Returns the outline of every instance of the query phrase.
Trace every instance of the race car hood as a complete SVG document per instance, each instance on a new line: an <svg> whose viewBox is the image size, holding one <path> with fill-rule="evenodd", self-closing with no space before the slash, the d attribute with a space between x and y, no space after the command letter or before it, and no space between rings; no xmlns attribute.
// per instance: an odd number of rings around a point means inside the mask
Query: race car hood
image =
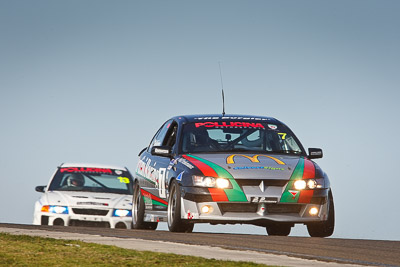
<svg viewBox="0 0 400 267"><path fill-rule="evenodd" d="M211 154L192 154L184 155L183 157L192 163L204 173L209 165L212 169L216 165L226 170L236 179L270 179L289 180L300 159L300 156L288 155L266 154L252 154L244 153L228 154L215 153ZM202 162L204 164L199 164L198 162Z"/></svg>
<svg viewBox="0 0 400 267"><path fill-rule="evenodd" d="M60 205L74 207L78 207L83 206L93 208L108 208L127 209L131 209L132 205L132 196L128 195L115 194L109 193L88 192L68 191L49 191L42 196L42 204L55 205Z"/></svg>

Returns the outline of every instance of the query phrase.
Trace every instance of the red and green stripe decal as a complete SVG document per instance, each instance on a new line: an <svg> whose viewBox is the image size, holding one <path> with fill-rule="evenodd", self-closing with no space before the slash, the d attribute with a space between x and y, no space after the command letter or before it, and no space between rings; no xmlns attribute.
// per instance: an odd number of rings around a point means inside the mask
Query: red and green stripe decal
<svg viewBox="0 0 400 267"><path fill-rule="evenodd" d="M161 199L147 191L143 190L145 189L140 189L144 200L146 203L146 198L150 200L151 200L153 206L154 205L165 206L165 208L168 204L167 202Z"/></svg>
<svg viewBox="0 0 400 267"><path fill-rule="evenodd" d="M315 177L315 167L313 163L309 160L301 157L298 162L284 191L281 197L280 202L289 203L310 203L312 197L315 190L303 190L299 191L295 190L291 190L295 181L295 180L313 178Z"/></svg>
<svg viewBox="0 0 400 267"><path fill-rule="evenodd" d="M216 177L227 178L231 182L233 189L228 189L210 188L208 189L212 197L213 201L223 201L242 202L246 202L248 201L244 193L233 177L230 173L220 166L214 163L196 156L192 155L183 155L183 157L197 167L202 172L204 176L213 177L218 178Z"/></svg>

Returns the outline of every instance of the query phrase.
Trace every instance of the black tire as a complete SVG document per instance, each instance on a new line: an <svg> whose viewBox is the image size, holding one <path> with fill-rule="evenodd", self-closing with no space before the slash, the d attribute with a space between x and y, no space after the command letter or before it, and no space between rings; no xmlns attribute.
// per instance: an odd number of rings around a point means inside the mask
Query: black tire
<svg viewBox="0 0 400 267"><path fill-rule="evenodd" d="M335 217L334 204L332 191L330 189L329 193L328 202L328 218L327 220L323 222L313 223L308 224L307 227L308 232L311 237L328 237L332 235L334 231L335 223Z"/></svg>
<svg viewBox="0 0 400 267"><path fill-rule="evenodd" d="M144 218L145 206L143 198L141 192L140 187L137 182L136 184L135 182L132 204L132 225L133 229L139 229L154 230L157 228L158 224L157 222L144 222Z"/></svg>
<svg viewBox="0 0 400 267"><path fill-rule="evenodd" d="M290 234L291 230L291 225L283 224L270 224L272 225L267 225L266 228L268 235L273 236L287 236Z"/></svg>
<svg viewBox="0 0 400 267"><path fill-rule="evenodd" d="M169 231L174 232L180 232L191 233L193 230L194 224L186 222L181 219L181 196L180 187L177 181L173 180L170 187L168 201L168 212L167 219Z"/></svg>

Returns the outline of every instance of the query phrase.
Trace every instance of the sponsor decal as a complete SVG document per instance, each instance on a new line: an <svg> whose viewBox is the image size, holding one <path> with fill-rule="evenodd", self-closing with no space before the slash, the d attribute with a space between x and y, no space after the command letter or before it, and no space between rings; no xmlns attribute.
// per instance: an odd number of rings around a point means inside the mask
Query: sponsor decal
<svg viewBox="0 0 400 267"><path fill-rule="evenodd" d="M272 124L268 124L268 127L273 130L276 130L278 127L276 125Z"/></svg>
<svg viewBox="0 0 400 267"><path fill-rule="evenodd" d="M293 196L292 199L296 199L295 198L299 191L288 190L291 195Z"/></svg>
<svg viewBox="0 0 400 267"><path fill-rule="evenodd" d="M192 169L195 167L187 161L187 160L183 158L179 158L178 161L180 163L187 167L187 168Z"/></svg>
<svg viewBox="0 0 400 267"><path fill-rule="evenodd" d="M278 134L281 138L283 140L287 139L286 138L287 133L278 133Z"/></svg>
<svg viewBox="0 0 400 267"><path fill-rule="evenodd" d="M251 197L251 203L277 203L278 201L278 199L274 197Z"/></svg>
<svg viewBox="0 0 400 267"><path fill-rule="evenodd" d="M183 216L185 218L189 220L194 219L199 219L199 213L195 213L190 211L191 210L187 210Z"/></svg>
<svg viewBox="0 0 400 267"><path fill-rule="evenodd" d="M175 165L177 164L178 160L176 159L172 159L169 164L167 168L168 171L172 169L174 166Z"/></svg>
<svg viewBox="0 0 400 267"><path fill-rule="evenodd" d="M209 122L203 122L195 123L196 128L203 127L211 128L230 127L250 128L260 128L264 129L265 128L261 123L245 122L213 122L207 121Z"/></svg>
<svg viewBox="0 0 400 267"><path fill-rule="evenodd" d="M151 159L148 158L146 162L142 161L144 160L139 160L136 171L137 174L143 177L147 180L155 184L158 184L159 172L157 169L150 165L151 163Z"/></svg>
<svg viewBox="0 0 400 267"><path fill-rule="evenodd" d="M145 190L141 188L141 193L144 199L145 204L150 206L155 205L167 206L169 204L166 201L156 196Z"/></svg>
<svg viewBox="0 0 400 267"><path fill-rule="evenodd" d="M184 171L182 172L178 175L176 179L177 181L181 181L182 179L182 178Z"/></svg>
<svg viewBox="0 0 400 267"><path fill-rule="evenodd" d="M190 213L190 210L188 210L187 213L187 219L193 219L193 214Z"/></svg>
<svg viewBox="0 0 400 267"><path fill-rule="evenodd" d="M245 166L241 167L235 167L232 169L237 170L251 170L258 169L275 170L283 171L285 170L284 168L280 168L267 166Z"/></svg>
<svg viewBox="0 0 400 267"><path fill-rule="evenodd" d="M321 156L322 154L322 152L320 151L313 151L309 154L313 156Z"/></svg>
<svg viewBox="0 0 400 267"><path fill-rule="evenodd" d="M234 116L215 116L213 117L198 117L193 119L198 120L217 120L221 119L224 120L251 120L264 121L268 121L271 119L269 118L264 118L252 117Z"/></svg>
<svg viewBox="0 0 400 267"><path fill-rule="evenodd" d="M118 178L121 184L122 183L129 184L130 182L129 178L125 177L118 177Z"/></svg>
<svg viewBox="0 0 400 267"><path fill-rule="evenodd" d="M121 175L123 172L120 170L115 170L115 172L117 175Z"/></svg>
<svg viewBox="0 0 400 267"><path fill-rule="evenodd" d="M273 160L280 165L284 165L286 164L282 161L274 157L266 155L255 155L250 157L250 156L239 154L235 154L228 156L226 160L227 164L235 164L234 157L244 157L248 159L252 162L255 163L259 163L259 157L264 157L269 158Z"/></svg>
<svg viewBox="0 0 400 267"><path fill-rule="evenodd" d="M60 171L61 173L66 172L70 173L74 172L86 172L99 173L112 174L112 170L111 169L99 168L94 168L76 167L67 167L65 168L60 168Z"/></svg>
<svg viewBox="0 0 400 267"><path fill-rule="evenodd" d="M155 153L162 154L168 154L169 152L169 150L167 149L155 148L154 151Z"/></svg>

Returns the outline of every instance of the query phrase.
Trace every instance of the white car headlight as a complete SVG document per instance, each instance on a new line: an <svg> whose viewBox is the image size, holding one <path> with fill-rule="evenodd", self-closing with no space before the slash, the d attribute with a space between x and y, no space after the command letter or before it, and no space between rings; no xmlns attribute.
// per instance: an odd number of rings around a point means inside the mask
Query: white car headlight
<svg viewBox="0 0 400 267"><path fill-rule="evenodd" d="M305 180L296 180L294 183L294 188L297 190L302 190L306 188L307 184Z"/></svg>
<svg viewBox="0 0 400 267"><path fill-rule="evenodd" d="M293 185L295 190L311 189L319 188L323 187L319 184L318 183L316 179L304 179L300 180L296 180Z"/></svg>
<svg viewBox="0 0 400 267"><path fill-rule="evenodd" d="M230 187L230 183L228 179L222 178L217 178L216 180L216 184L217 188L221 188L223 189L228 188Z"/></svg>
<svg viewBox="0 0 400 267"><path fill-rule="evenodd" d="M113 213L113 216L116 217L131 217L132 215L132 214L131 210L121 209L115 209Z"/></svg>
<svg viewBox="0 0 400 267"><path fill-rule="evenodd" d="M219 188L226 189L224 188L229 188L231 185L229 181L229 179L223 178L206 177L200 176L192 176L194 186L209 187L214 188L214 187Z"/></svg>
<svg viewBox="0 0 400 267"><path fill-rule="evenodd" d="M58 214L67 214L69 213L68 208L67 206L48 205L45 205L41 207L41 212L46 212Z"/></svg>

